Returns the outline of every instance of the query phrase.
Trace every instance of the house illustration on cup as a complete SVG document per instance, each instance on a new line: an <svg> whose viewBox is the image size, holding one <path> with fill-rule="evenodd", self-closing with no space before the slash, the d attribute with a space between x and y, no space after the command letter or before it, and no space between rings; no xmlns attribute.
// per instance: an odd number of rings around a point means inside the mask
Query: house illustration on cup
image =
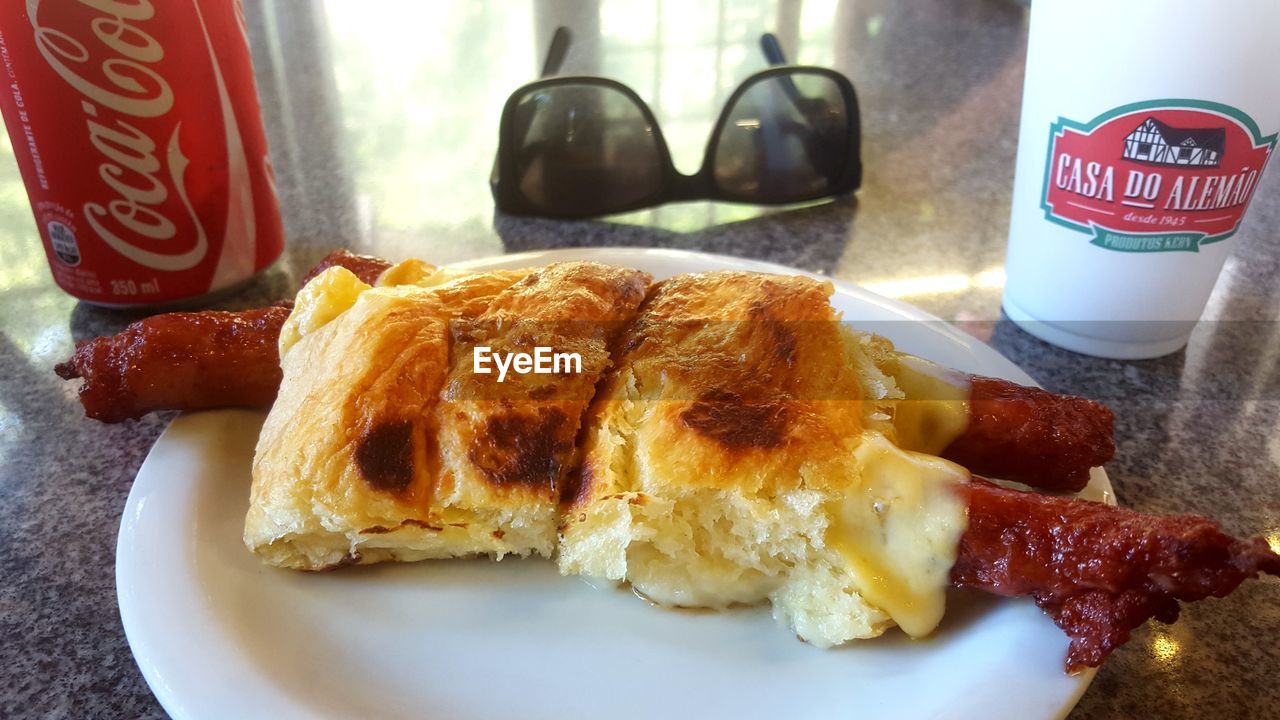
<svg viewBox="0 0 1280 720"><path fill-rule="evenodd" d="M1124 139L1123 158L1140 162L1163 165L1218 167L1220 163L1225 141L1226 129L1222 127L1216 128L1181 128L1173 127L1153 117L1148 117Z"/></svg>

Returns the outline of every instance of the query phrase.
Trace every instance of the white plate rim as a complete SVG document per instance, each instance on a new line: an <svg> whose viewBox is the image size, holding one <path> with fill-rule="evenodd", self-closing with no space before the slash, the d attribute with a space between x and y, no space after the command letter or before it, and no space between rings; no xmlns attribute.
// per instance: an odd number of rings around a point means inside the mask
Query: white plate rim
<svg viewBox="0 0 1280 720"><path fill-rule="evenodd" d="M118 604L125 635L143 676L164 710L178 720L218 717L204 712L234 686L238 693L248 689L264 702L257 707L265 710L282 701L288 706L286 696L270 697L272 691L242 669L238 672L202 687L191 682L193 673L183 671L163 659L162 648L175 649L175 638L160 631L139 588L157 560L173 560L178 548L194 542L194 535L177 532L175 515L166 523L149 522L171 507L189 506L194 500L194 488L180 479L156 477L155 468L181 466L179 449L170 446L165 439L179 422L217 414L246 413L251 411L224 410L182 415L158 439L139 471L124 508L116 550L116 580ZM837 292L905 319L929 323L932 330L966 353L974 355L988 366L987 373L1025 384L1036 384L1033 378L994 349L936 317L905 302L887 298L835 278L774 263L722 255L673 249L619 247L615 248L573 248L525 252L475 259L452 264L455 268L476 270L518 267L573 260L588 260L624 266L669 263L682 268L679 272L726 269L806 276L831 281ZM1044 717L1059 718L1067 715L1090 684L1097 670L1089 669L1074 676L1070 691L1056 698L1055 709ZM1111 486L1103 470L1095 469L1094 484L1110 495ZM184 647L197 644L186 639L176 642ZM316 717L303 710L297 717Z"/></svg>

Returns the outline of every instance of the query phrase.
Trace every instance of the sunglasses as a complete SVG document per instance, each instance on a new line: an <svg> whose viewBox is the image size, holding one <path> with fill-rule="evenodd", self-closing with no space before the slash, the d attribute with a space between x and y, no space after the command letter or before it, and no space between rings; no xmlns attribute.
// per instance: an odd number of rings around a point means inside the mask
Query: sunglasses
<svg viewBox="0 0 1280 720"><path fill-rule="evenodd" d="M504 213L564 218L581 218L629 211L674 201L711 200L770 205L803 202L852 192L861 185L860 118L855 90L848 78L828 68L787 65L776 37L765 33L760 46L772 67L750 76L730 95L714 127L699 172L686 176L676 169L653 112L633 90L614 80L592 76L554 77L568 51L571 36L563 26L555 32L542 72L543 79L521 86L507 101L501 115L498 150L490 182L496 205Z"/></svg>

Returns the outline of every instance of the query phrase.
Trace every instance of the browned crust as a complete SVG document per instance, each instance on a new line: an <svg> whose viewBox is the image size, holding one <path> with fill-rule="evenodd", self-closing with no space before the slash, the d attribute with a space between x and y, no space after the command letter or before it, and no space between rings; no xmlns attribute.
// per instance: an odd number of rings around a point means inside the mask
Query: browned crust
<svg viewBox="0 0 1280 720"><path fill-rule="evenodd" d="M685 426L727 448L738 450L749 448L768 449L775 448L783 443L789 422L787 405L779 401L749 401L733 391L719 389L708 392L692 403L681 413L680 418Z"/></svg>
<svg viewBox="0 0 1280 720"><path fill-rule="evenodd" d="M646 420L673 454L694 452L705 471L692 481L732 485L740 474L759 476L744 469L754 462L790 464L810 455L829 456L841 446L837 438L855 436L860 429L860 390L855 369L846 362L843 332L830 305L831 284L805 277L726 271L676 276L658 283L613 348L617 370L608 374L592 408L590 424L597 427L626 403L627 383L634 383L647 407ZM580 505L599 493L609 493L587 457L561 495L570 505Z"/></svg>
<svg viewBox="0 0 1280 720"><path fill-rule="evenodd" d="M412 440L413 422L405 420L375 423L361 434L354 454L355 464L366 481L375 489L393 492L403 491L413 481L414 471Z"/></svg>
<svg viewBox="0 0 1280 720"><path fill-rule="evenodd" d="M468 451L469 460L490 481L500 486L524 485L552 489L561 476L563 463L568 459L572 450L578 419L569 417L559 408L553 407L548 409L532 408L528 412L502 411L487 418L475 444Z"/></svg>
<svg viewBox="0 0 1280 720"><path fill-rule="evenodd" d="M585 408L595 393L597 382L610 366L609 342L633 315L647 292L651 277L639 271L587 262L557 263L532 271L502 292L473 322L458 323L453 329L452 367L445 393L453 402L441 405L438 423L449 433L455 433L476 476L504 494L515 489L553 500L576 455L576 441ZM582 361L581 372L556 375L510 374L500 384L496 374L484 375L473 373L471 354L477 345L489 346L496 352L531 352L536 345L550 347L557 352L578 352Z"/></svg>

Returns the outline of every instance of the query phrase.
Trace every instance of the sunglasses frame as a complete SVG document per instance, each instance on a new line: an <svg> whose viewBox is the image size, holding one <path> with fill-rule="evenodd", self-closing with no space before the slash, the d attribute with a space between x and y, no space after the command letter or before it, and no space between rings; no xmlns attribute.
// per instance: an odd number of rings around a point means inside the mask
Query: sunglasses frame
<svg viewBox="0 0 1280 720"><path fill-rule="evenodd" d="M829 68L804 65L776 65L753 74L740 83L724 104L707 143L700 169L692 175L684 175L674 166L666 140L650 107L635 91L618 81L596 76L572 76L547 78L525 84L512 93L504 105L500 121L498 149L490 185L498 209L505 213L567 219L617 214L679 201L708 200L760 205L788 205L848 194L858 189L862 182L860 109L853 85L843 74ZM517 108L524 99L539 90L565 86L594 86L618 91L637 106L654 136L663 180L654 193L603 212L577 212L560 209L549 210L536 205L521 192L516 182L504 182L503 178L515 178L518 172L516 151L523 145L523 139L515 137ZM756 85L772 77L816 74L832 81L840 91L845 115L848 119L849 144L844 164L831 185L825 190L806 196L775 200L736 196L719 187L714 177L714 155L730 113L744 94Z"/></svg>

